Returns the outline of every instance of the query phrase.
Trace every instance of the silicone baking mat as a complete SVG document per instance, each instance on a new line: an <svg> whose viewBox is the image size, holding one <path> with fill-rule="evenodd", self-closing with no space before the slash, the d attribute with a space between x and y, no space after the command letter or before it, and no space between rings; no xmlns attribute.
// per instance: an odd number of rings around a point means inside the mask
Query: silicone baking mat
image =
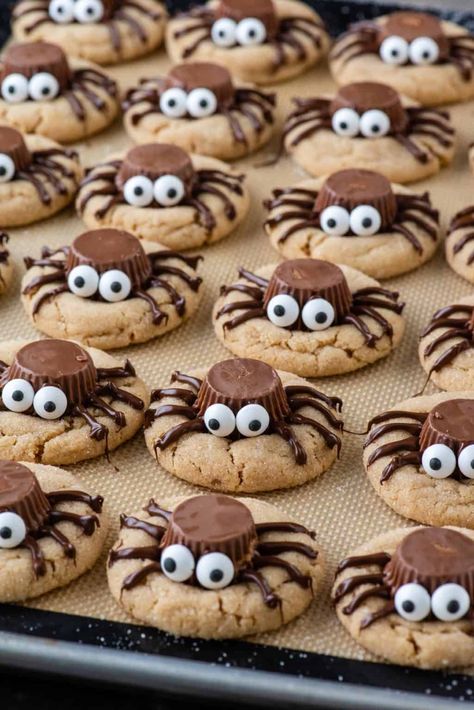
<svg viewBox="0 0 474 710"><path fill-rule="evenodd" d="M298 620L276 632L256 637L253 642L358 660L377 660L361 649L339 625L328 598L336 563L350 550L383 530L411 523L395 514L379 499L366 479L361 463L363 438L346 434L339 462L319 479L297 489L269 494L264 498L316 530L327 561L326 583L308 612ZM178 367L183 371L209 365L230 355L215 339L209 315L220 285L234 280L239 264L251 269L279 260L263 231L263 201L273 188L293 184L306 176L284 156L275 167L257 168L254 164L277 148L277 137L271 147L237 164L239 169L247 173L252 202L248 218L234 234L210 248L202 249L205 296L198 313L190 322L163 338L116 352L117 357L129 357L151 389L167 383L171 371ZM361 431L371 416L420 390L425 378L417 358L417 337L424 323L436 309L472 292L471 286L449 270L441 247L433 261L411 274L383 283L399 291L406 304L407 331L400 348L386 359L357 373L314 381L323 391L343 398L346 427ZM142 433L111 455L117 470L103 458L70 467L94 491L104 495L112 522L106 550L94 569L73 584L31 602L27 607L114 622L133 623L117 606L108 591L105 572L106 552L117 536L119 513L137 511L152 495L158 500L170 496L196 493L198 489L184 483L159 468L146 449ZM54 218L26 228L11 230L10 250L16 266L16 279L8 294L0 299L2 339L38 337L23 311L19 301L20 278L24 272L23 256L39 254L42 245L61 246L85 229L72 207ZM452 118L458 132L455 164L434 178L413 185L418 192L429 190L434 204L440 209L444 227L454 212L474 201L474 180L467 167L467 148L473 137L474 102L451 108ZM309 96L335 89L326 67L322 66L278 88L278 119L276 137L294 96ZM132 145L119 120L109 130L76 146L86 167ZM149 58L109 70L125 90L140 78L164 73L170 65L163 50ZM0 628L11 630L24 628L28 610L3 606L0 616ZM48 627L54 628L54 616L47 616ZM222 648L237 648L239 644L224 644Z"/></svg>

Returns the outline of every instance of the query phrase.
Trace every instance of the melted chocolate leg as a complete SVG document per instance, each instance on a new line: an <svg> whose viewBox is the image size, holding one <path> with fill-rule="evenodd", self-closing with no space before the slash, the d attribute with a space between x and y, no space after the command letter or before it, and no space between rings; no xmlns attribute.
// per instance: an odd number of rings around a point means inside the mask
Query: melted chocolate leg
<svg viewBox="0 0 474 710"><path fill-rule="evenodd" d="M152 321L154 325L159 325L164 320L166 323L168 320L168 315L162 311L159 307L157 302L155 298L145 290L141 289L135 289L132 295L147 302L150 307L152 315Z"/></svg>
<svg viewBox="0 0 474 710"><path fill-rule="evenodd" d="M149 503L144 509L148 514L153 515L157 515L164 518L167 520L171 519L172 512L165 509L160 506L154 499L150 499Z"/></svg>
<svg viewBox="0 0 474 710"><path fill-rule="evenodd" d="M151 393L151 402L159 401L163 397L174 397L182 400L189 406L195 403L197 397L195 393L187 389L181 388L177 388L170 387L166 388L162 388L155 390Z"/></svg>
<svg viewBox="0 0 474 710"><path fill-rule="evenodd" d="M122 586L122 590L129 590L139 585L146 580L149 575L156 572L157 573L161 572L161 568L159 562L155 561L146 566L131 574L126 577L123 582Z"/></svg>
<svg viewBox="0 0 474 710"><path fill-rule="evenodd" d="M90 437L98 441L107 440L108 436L108 428L102 424L91 414L87 410L83 405L76 405L72 411L72 415L82 417L89 425L91 430Z"/></svg>
<svg viewBox="0 0 474 710"><path fill-rule="evenodd" d="M104 499L101 495L93 496L82 491L72 490L61 490L59 491L54 491L46 494L46 496L51 505L54 506L61 502L78 502L87 504L95 513L100 513L102 509Z"/></svg>
<svg viewBox="0 0 474 710"><path fill-rule="evenodd" d="M41 536L49 536L55 540L63 549L65 554L67 558L75 559L76 553L76 548L70 541L61 531L56 528L52 526L45 526L40 529Z"/></svg>
<svg viewBox="0 0 474 710"><path fill-rule="evenodd" d="M366 616L361 622L360 627L361 630L366 628L379 619L383 618L393 613L395 609L394 602L390 601L386 606L379 610L371 613Z"/></svg>
<svg viewBox="0 0 474 710"><path fill-rule="evenodd" d="M288 424L283 421L276 421L272 423L273 431L287 441L293 451L297 465L305 465L307 461L307 453L297 438L292 429Z"/></svg>
<svg viewBox="0 0 474 710"><path fill-rule="evenodd" d="M344 596L358 587L365 584L374 584L378 585L383 584L383 574L381 573L370 573L353 576L345 579L337 586L334 592L334 599L337 603Z"/></svg>
<svg viewBox="0 0 474 710"><path fill-rule="evenodd" d="M279 567L285 570L292 581L293 581L303 588L307 588L311 587L311 577L308 575L302 574L296 566L276 556L266 555L268 556L257 557L252 560L253 565L255 569L260 569L266 567Z"/></svg>
<svg viewBox="0 0 474 710"><path fill-rule="evenodd" d="M98 386L97 385L95 392L96 395L106 395L111 396L112 400L119 401L129 406L138 411L144 410L144 402L140 398L133 394L116 386L114 383L109 382Z"/></svg>
<svg viewBox="0 0 474 710"><path fill-rule="evenodd" d="M272 609L276 608L281 605L281 600L273 591L265 578L257 570L246 568L241 570L235 582L253 582L258 586L262 595L264 603Z"/></svg>
<svg viewBox="0 0 474 710"><path fill-rule="evenodd" d="M100 526L99 518L95 515L82 515L67 511L62 511L54 510L50 512L48 519L48 523L53 525L64 521L73 523L82 529L85 535L90 536L94 534L96 527Z"/></svg>
<svg viewBox="0 0 474 710"><path fill-rule="evenodd" d="M88 401L88 405L100 410L108 416L112 418L115 423L119 428L123 428L126 424L126 418L124 413L120 411L114 409L103 400L95 394L89 396Z"/></svg>
<svg viewBox="0 0 474 710"><path fill-rule="evenodd" d="M388 589L382 586L375 586L361 592L354 597L350 603L343 607L342 612L343 614L348 615L352 614L363 602L369 598L374 597L381 597L387 599L390 597L390 593Z"/></svg>
<svg viewBox="0 0 474 710"><path fill-rule="evenodd" d="M120 526L130 529L137 529L145 532L157 541L159 542L163 536L166 529L165 527L156 525L146 521L141 520L133 516L127 516L123 514L120 517Z"/></svg>
<svg viewBox="0 0 474 710"><path fill-rule="evenodd" d="M31 535L27 535L22 544L22 546L27 548L30 552L32 560L33 565L33 569L36 577L43 576L46 572L46 563L45 558L41 549L37 541Z"/></svg>

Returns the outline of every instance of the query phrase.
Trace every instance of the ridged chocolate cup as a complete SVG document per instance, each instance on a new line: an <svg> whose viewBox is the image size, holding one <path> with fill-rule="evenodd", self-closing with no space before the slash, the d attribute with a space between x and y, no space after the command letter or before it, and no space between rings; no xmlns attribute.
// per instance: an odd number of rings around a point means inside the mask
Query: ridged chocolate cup
<svg viewBox="0 0 474 710"><path fill-rule="evenodd" d="M71 78L71 71L65 54L59 46L41 41L38 42L15 44L10 47L6 52L3 59L2 79L6 76L13 73L19 73L28 78L39 72L47 72L52 74L58 81L61 91L66 90L69 86Z"/></svg>
<svg viewBox="0 0 474 710"><path fill-rule="evenodd" d="M402 585L413 582L420 584L432 593L442 584L452 582L459 584L467 590L472 600L474 596L474 541L468 537L452 529L437 527L425 527L408 534L400 543L391 559L384 569L384 581L393 595Z"/></svg>
<svg viewBox="0 0 474 710"><path fill-rule="evenodd" d="M90 355L76 343L67 340L49 339L32 342L24 346L17 352L13 362L3 375L1 382L2 386L8 381L18 378L26 380L31 383L35 392L45 385L54 385L62 389L67 397L69 405L81 404L95 389L97 377L96 369Z"/></svg>
<svg viewBox="0 0 474 710"><path fill-rule="evenodd" d="M249 18L258 18L264 25L267 32L267 40L274 39L278 32L279 20L272 0L221 0L216 10L216 14L217 18L227 17L239 22L244 19Z"/></svg>
<svg viewBox="0 0 474 710"><path fill-rule="evenodd" d="M126 155L117 174L116 183L119 190L123 188L128 179L137 175L142 175L154 181L163 175L170 174L176 176L182 180L186 190L186 195L190 193L194 182L195 172L191 159L185 151L173 145L154 143L134 147Z"/></svg>
<svg viewBox="0 0 474 710"><path fill-rule="evenodd" d="M466 399L452 399L438 404L430 411L424 423L420 436L420 450L423 451L433 444L445 444L457 454L467 445L474 443L474 400Z"/></svg>
<svg viewBox="0 0 474 710"><path fill-rule="evenodd" d="M449 43L438 18L433 15L427 13L411 11L399 11L391 14L386 21L380 27L378 35L378 41L379 45L387 38L391 36L400 36L409 43L420 37L428 37L434 40L437 44L439 48L439 59L446 59L449 54Z"/></svg>
<svg viewBox="0 0 474 710"><path fill-rule="evenodd" d="M265 293L264 302L265 309L273 297L280 294L287 294L295 297L301 309L310 300L316 298L324 298L331 304L335 311L337 322L349 312L352 301L352 295L342 270L337 266L328 262L316 259L296 259L286 261L279 264L273 273ZM300 318L295 325L298 330L301 326Z"/></svg>
<svg viewBox="0 0 474 710"><path fill-rule="evenodd" d="M5 126L0 126L0 154L7 154L13 161L17 171L27 168L32 163L32 158L21 133L15 129Z"/></svg>
<svg viewBox="0 0 474 710"><path fill-rule="evenodd" d="M222 66L211 63L201 62L194 62L177 65L170 71L166 79L166 89L173 87L178 87L188 92L198 88L206 88L212 91L215 95L220 106L230 106L233 101L235 91L229 71Z"/></svg>
<svg viewBox="0 0 474 710"><path fill-rule="evenodd" d="M104 8L104 13L101 22L107 21L111 19L116 11L116 10L120 8L123 4L122 0L101 0Z"/></svg>
<svg viewBox="0 0 474 710"><path fill-rule="evenodd" d="M282 383L276 371L264 362L246 358L236 358L220 362L211 367L206 376L200 389L196 404L199 416L203 416L207 408L211 405L217 403L225 404L235 413L244 406L250 403L257 403L263 406L273 420L280 420L289 414L289 407Z"/></svg>
<svg viewBox="0 0 474 710"><path fill-rule="evenodd" d="M391 187L390 181L384 176L377 172L361 169L345 169L332 174L326 181L318 194L315 205L316 210L319 214L327 207L333 205L340 205L350 211L360 205L370 205L377 209L382 219L381 230L388 230L393 223L397 212L396 199Z"/></svg>
<svg viewBox="0 0 474 710"><path fill-rule="evenodd" d="M112 269L122 270L129 277L134 288L139 288L150 277L152 270L151 263L138 239L133 235L125 231L111 228L105 228L88 231L76 237L69 250L66 262L66 275L69 275L73 268L80 265L88 265L92 267L100 274Z"/></svg>
<svg viewBox="0 0 474 710"><path fill-rule="evenodd" d="M162 548L172 544L180 544L186 546L192 553L196 561L203 555L212 552L220 552L226 554L232 561L236 570L248 561L252 554L257 537L255 526L250 510L242 503L228 496L216 494L210 494L193 497L179 504L173 512L161 544Z"/></svg>
<svg viewBox="0 0 474 710"><path fill-rule="evenodd" d="M10 460L0 460L0 512L8 511L16 513L22 518L29 533L38 530L45 522L51 509L50 503L42 490L34 473L26 466Z"/></svg>
<svg viewBox="0 0 474 710"><path fill-rule="evenodd" d="M356 82L340 88L330 105L330 114L331 116L338 110L342 108L350 108L356 111L360 115L369 110L377 109L386 113L390 120L391 125L390 132L395 133L402 132L406 127L408 119L406 112L401 103L399 95L395 90L387 85L375 82Z"/></svg>

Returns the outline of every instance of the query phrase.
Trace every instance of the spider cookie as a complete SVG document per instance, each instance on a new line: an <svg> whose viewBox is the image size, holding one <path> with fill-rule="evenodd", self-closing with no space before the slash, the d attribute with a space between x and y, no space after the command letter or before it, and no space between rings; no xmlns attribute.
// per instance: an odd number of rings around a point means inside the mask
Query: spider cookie
<svg viewBox="0 0 474 710"><path fill-rule="evenodd" d="M107 454L132 437L143 423L145 409L148 403L148 394L144 383L136 375L132 365L128 360L124 364L99 350L83 348L73 341L54 339L29 342L13 341L0 343L0 455L5 458L57 465L70 464Z"/></svg>
<svg viewBox="0 0 474 710"><path fill-rule="evenodd" d="M251 498L237 499L221 495L201 495L173 501L167 510L153 500L142 510L132 515L121 515L120 538L109 555L108 576L110 589L118 604L136 619L176 635L215 639L234 638L276 629L302 614L319 590L324 571L324 566L312 532L298 523L294 522L272 505Z"/></svg>
<svg viewBox="0 0 474 710"><path fill-rule="evenodd" d="M152 405L145 418L145 439L149 451L166 470L185 480L214 490L238 492L260 492L297 486L322 474L333 464L340 451L343 423L341 418L342 400L322 393L305 381L286 372L278 372L265 363L245 358L220 361L207 371L199 371L188 374L177 371L173 373L170 385L152 392Z"/></svg>
<svg viewBox="0 0 474 710"><path fill-rule="evenodd" d="M212 158L188 154L176 146L155 143L132 148L126 155L111 159L92 168L82 183L76 203L78 213L90 228L111 227L130 231L141 239L158 243L172 249L191 249L218 241L234 230L244 218L249 208L249 194L243 184L244 176L238 174L222 162Z"/></svg>
<svg viewBox="0 0 474 710"><path fill-rule="evenodd" d="M148 341L181 325L195 312L202 294L202 279L195 273L200 257L189 257L148 242L142 242L130 233L114 229L101 229L82 233L70 245L55 249L44 247L39 260L27 256L25 263L28 269L22 283L22 298L23 304L34 326L51 337L73 338L89 346L111 349Z"/></svg>
<svg viewBox="0 0 474 710"><path fill-rule="evenodd" d="M212 61L224 66L235 76L243 80L260 84L273 83L288 79L302 73L317 63L328 51L330 40L321 18L305 4L296 0L215 0L177 16L168 23L166 34L167 51L173 62L190 61Z"/></svg>
<svg viewBox="0 0 474 710"><path fill-rule="evenodd" d="M425 524L434 525L461 525L474 529L474 392L464 392L460 393L442 393L412 398L373 418L369 424L369 432L364 447L364 462L369 479L380 497L399 514Z"/></svg>
<svg viewBox="0 0 474 710"><path fill-rule="evenodd" d="M0 295L2 295L9 287L12 281L14 268L10 257L10 253L6 246L9 240L8 235L4 232L0 231ZM1 170L1 164L0 166L0 172Z"/></svg>
<svg viewBox="0 0 474 710"><path fill-rule="evenodd" d="M474 652L472 625L474 594L474 534L472 530L441 527L399 528L386 532L355 550L353 555L342 561L338 567L333 592L338 618L349 633L361 646L393 663L429 669L444 669L471 665Z"/></svg>
<svg viewBox="0 0 474 710"><path fill-rule="evenodd" d="M446 239L446 258L449 264L454 271L474 285L474 246L472 243L474 239L474 206L468 206L456 214L451 221Z"/></svg>
<svg viewBox="0 0 474 710"><path fill-rule="evenodd" d="M336 41L330 54L330 67L334 78L338 84L343 85L356 81L370 80L375 76L398 91L424 105L431 106L445 103L465 101L474 97L474 36L464 28L454 23L441 21L433 15L420 12L402 11L370 21L357 22Z"/></svg>
<svg viewBox="0 0 474 710"><path fill-rule="evenodd" d="M262 267L254 273L240 267L238 282L221 288L221 295L214 307L213 316L216 335L229 350L240 356L248 355L276 367L306 377L319 377L346 373L361 368L386 356L400 343L404 330L404 320L401 315L404 304L398 300L398 293L381 288L377 281L354 269L315 259L298 259Z"/></svg>
<svg viewBox="0 0 474 710"><path fill-rule="evenodd" d="M273 246L287 259L313 257L354 267L375 278L389 278L417 268L433 256L440 238L439 214L431 205L429 194L415 194L398 185L393 185L380 173L359 169L348 169L334 173L326 179L307 180L290 187L274 190L272 198L264 203L269 213L264 225Z"/></svg>
<svg viewBox="0 0 474 710"><path fill-rule="evenodd" d="M42 136L28 135L24 136L15 129L5 126L0 126L0 224L5 227L26 225L48 217L64 208L73 200L83 174L77 153L73 150L64 148L49 139Z"/></svg>
<svg viewBox="0 0 474 710"><path fill-rule="evenodd" d="M103 500L102 496L89 494L75 476L61 469L36 463L21 463L9 460L0 460L0 599L2 603L20 601L40 595L69 583L91 568L95 563L103 547L107 531L107 519L102 510Z"/></svg>
<svg viewBox="0 0 474 710"><path fill-rule="evenodd" d="M158 0L18 0L12 12L12 30L15 38L22 41L37 41L42 40L58 44L69 56L76 57L100 64L112 64L137 58L147 54L160 45L163 38L167 12Z"/></svg>
<svg viewBox="0 0 474 710"><path fill-rule="evenodd" d="M159 141L176 145L190 152L197 151L201 154L223 159L233 159L243 157L267 143L273 133L275 95L256 90L251 86L234 86L230 73L223 67L216 64L198 62L179 65L170 70L167 76L150 79L142 79L137 87L129 90L123 103L125 127L132 139L139 143Z"/></svg>
<svg viewBox="0 0 474 710"><path fill-rule="evenodd" d="M404 104L400 95L392 87L379 83L367 81L349 84L341 88L333 98L322 97L295 99L295 109L286 120L283 132L283 145L294 160L313 176L324 176L342 169L363 167L381 173L393 182L402 183L417 181L436 173L451 162L454 154L454 132L448 112Z"/></svg>
<svg viewBox="0 0 474 710"><path fill-rule="evenodd" d="M0 121L27 133L39 134L62 143L74 142L100 132L110 124L118 113L119 105L116 83L92 64L76 60L69 61L60 46L43 42L10 45L0 62Z"/></svg>

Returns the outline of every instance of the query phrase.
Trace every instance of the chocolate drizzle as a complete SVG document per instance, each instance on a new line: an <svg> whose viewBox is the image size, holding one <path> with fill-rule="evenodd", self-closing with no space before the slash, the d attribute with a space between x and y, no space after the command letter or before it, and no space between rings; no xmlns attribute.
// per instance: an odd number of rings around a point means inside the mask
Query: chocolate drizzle
<svg viewBox="0 0 474 710"><path fill-rule="evenodd" d="M469 206L458 212L453 218L450 223L448 231L448 237L459 230L463 230L458 239L457 235L452 248L453 255L456 255L463 251L465 246L471 243L474 239L474 206ZM474 262L474 249L468 254L465 264L471 266Z"/></svg>
<svg viewBox="0 0 474 710"><path fill-rule="evenodd" d="M423 349L423 357L428 358L436 352L437 356L428 371L428 377L431 377L432 373L441 371L444 367L452 363L459 354L474 348L474 306L463 304L452 305L439 309L432 317L429 323L422 332L420 337L424 338L439 330L442 331Z"/></svg>

